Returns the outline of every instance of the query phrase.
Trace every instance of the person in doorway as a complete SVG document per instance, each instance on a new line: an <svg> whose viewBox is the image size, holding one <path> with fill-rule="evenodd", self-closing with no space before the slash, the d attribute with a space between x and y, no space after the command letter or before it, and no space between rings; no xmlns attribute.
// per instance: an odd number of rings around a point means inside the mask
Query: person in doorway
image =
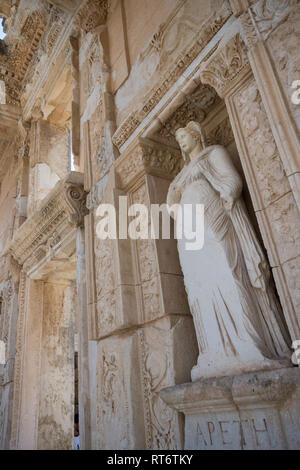
<svg viewBox="0 0 300 470"><path fill-rule="evenodd" d="M78 414L75 414L74 421L74 450L80 450L80 443L79 426L79 418Z"/></svg>

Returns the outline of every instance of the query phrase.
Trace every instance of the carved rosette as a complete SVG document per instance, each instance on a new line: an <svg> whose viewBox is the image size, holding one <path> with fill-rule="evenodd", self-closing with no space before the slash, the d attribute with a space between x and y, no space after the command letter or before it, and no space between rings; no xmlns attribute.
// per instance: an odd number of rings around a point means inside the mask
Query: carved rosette
<svg viewBox="0 0 300 470"><path fill-rule="evenodd" d="M233 87L249 69L249 64L245 45L242 40L239 34L237 34L229 40L224 47L218 48L216 51L208 61L200 75L202 82L211 85L217 92L221 98L224 98Z"/></svg>
<svg viewBox="0 0 300 470"><path fill-rule="evenodd" d="M72 171L67 177L57 183L51 192L41 203L33 215L26 220L16 233L9 247L9 251L17 262L22 266L26 273L30 275L35 266L40 265L49 261L54 258L58 250L64 247L65 240L70 244L70 237L75 239L76 233L76 227L82 225L84 216L89 212L85 206L86 194L83 189L83 175Z"/></svg>

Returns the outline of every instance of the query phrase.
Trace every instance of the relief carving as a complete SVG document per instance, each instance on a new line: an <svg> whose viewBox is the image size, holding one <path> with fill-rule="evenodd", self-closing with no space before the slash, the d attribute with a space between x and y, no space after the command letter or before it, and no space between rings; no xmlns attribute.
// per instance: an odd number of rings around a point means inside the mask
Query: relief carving
<svg viewBox="0 0 300 470"><path fill-rule="evenodd" d="M127 151L116 163L116 171L118 175L120 184L122 188L126 186L143 174L148 172L152 174L156 174L165 178L170 179L177 174L180 169L182 163L180 153L178 150L167 147L146 139L139 139L138 143L132 148Z"/></svg>
<svg viewBox="0 0 300 470"><path fill-rule="evenodd" d="M84 3L83 7L79 10L78 17L79 23L84 32L88 33L94 30L99 26L105 24L110 4L110 0L89 0Z"/></svg>
<svg viewBox="0 0 300 470"><path fill-rule="evenodd" d="M154 327L153 332L144 333L144 330L139 330L140 349L140 354L144 400L145 427L146 433L146 449L161 449L168 450L177 448L177 440L175 424L175 412L165 404L159 396L159 391L170 384L168 382L169 360L166 341L161 341L161 334L163 330L159 332ZM146 335L150 337L151 345L146 339Z"/></svg>
<svg viewBox="0 0 300 470"><path fill-rule="evenodd" d="M184 51L177 60L174 59L175 64L160 77L159 83L148 92L141 108L134 111L130 115L117 130L113 137L114 144L119 148L122 146L143 120L173 85L213 37L221 28L225 23L232 13L227 3L218 11L218 15L213 14L201 27L195 41L193 41L193 46ZM159 33L157 38L153 38L155 48L153 47L154 51L160 50L161 40ZM117 96L116 103L117 105Z"/></svg>
<svg viewBox="0 0 300 470"><path fill-rule="evenodd" d="M255 176L260 192L261 202L259 208L266 207L276 200L284 194L290 191L290 187L285 174L278 151L257 86L254 81L245 89L240 91L234 98L238 110L240 115L242 129L252 164L255 170Z"/></svg>
<svg viewBox="0 0 300 470"><path fill-rule="evenodd" d="M156 133L157 137L161 137L168 142L172 143L176 142L175 135L176 130L190 120L195 120L201 123L206 117L214 105L220 102L220 99L215 90L211 86L201 84L201 85L197 87L195 91L185 97L185 101L163 124L162 128Z"/></svg>
<svg viewBox="0 0 300 470"><path fill-rule="evenodd" d="M204 66L204 70L200 74L202 82L211 85L218 92L219 96L223 98L228 90L232 87L236 80L244 70L248 70L249 65L245 46L239 34L237 34L227 42L225 46L217 50Z"/></svg>

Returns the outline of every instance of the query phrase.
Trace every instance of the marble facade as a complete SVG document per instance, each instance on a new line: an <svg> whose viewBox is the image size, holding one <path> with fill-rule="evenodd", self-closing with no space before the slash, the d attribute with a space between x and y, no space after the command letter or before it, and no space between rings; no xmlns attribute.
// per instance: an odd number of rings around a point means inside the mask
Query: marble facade
<svg viewBox="0 0 300 470"><path fill-rule="evenodd" d="M5 361L0 366L0 449L72 449L74 409L78 407L81 449L300 449L300 389L297 360L275 370L242 370L231 375L203 378L200 372L192 384L190 372L197 362L199 349L175 239L99 240L96 234L98 204L110 203L117 207L120 195L127 196L129 203L165 204L170 186L184 165L175 132L191 121L201 122L210 145L220 145L227 150L243 181L243 200L270 269L270 289L275 293L290 343L300 341L300 105L292 101L293 82L300 79L298 50L300 17L299 0L0 0L0 19L4 19L5 39L0 41L0 84L6 95L0 106L0 339L5 345ZM78 355L78 391L74 393L74 355Z"/></svg>

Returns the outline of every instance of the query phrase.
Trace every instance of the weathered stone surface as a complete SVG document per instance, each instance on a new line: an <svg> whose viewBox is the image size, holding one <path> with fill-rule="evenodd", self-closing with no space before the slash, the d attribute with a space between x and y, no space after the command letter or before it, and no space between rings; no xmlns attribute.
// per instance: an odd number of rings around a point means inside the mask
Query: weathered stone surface
<svg viewBox="0 0 300 470"><path fill-rule="evenodd" d="M172 407L185 413L185 449L218 450L232 449L237 450L260 450L299 449L300 445L299 389L299 375L296 369L289 368L275 371L261 372L237 376L203 380L161 390L160 395L162 399Z"/></svg>
<svg viewBox="0 0 300 470"><path fill-rule="evenodd" d="M185 164L174 133L191 120L201 122L209 144L225 146L243 181L243 197L257 237L271 266L277 292L292 341L300 341L299 294L299 152L299 106L291 101L293 80L298 80L299 65L297 44L299 15L299 0L216 0L208 1L184 0L0 0L0 15L5 17L5 38L0 41L0 336L8 355L0 370L0 449L72 448L73 413L78 411L81 449L180 449L185 442L213 447L218 445L251 448L295 448L299 445L296 426L289 417L296 417L296 399L292 392L289 406L284 394L280 407L273 392L283 393L279 381L293 387L292 370L273 372L268 379L250 379L260 403L247 402L253 390L244 380L230 377L210 393L211 404L214 396L225 393L222 384L235 382L228 388L243 412L242 424L232 408L221 412L210 409L207 421L203 418L200 433L190 426L184 434L182 414L166 405L159 395L160 389L188 382L199 352L192 318L199 305L189 307L175 239L132 239L100 240L97 233L99 203L110 203L118 210L121 204L118 196L126 196L128 204L165 204L168 191ZM261 387L273 397L267 406ZM201 270L195 255L190 264ZM275 286L271 276L267 296ZM241 440L244 424L245 444Z"/></svg>

